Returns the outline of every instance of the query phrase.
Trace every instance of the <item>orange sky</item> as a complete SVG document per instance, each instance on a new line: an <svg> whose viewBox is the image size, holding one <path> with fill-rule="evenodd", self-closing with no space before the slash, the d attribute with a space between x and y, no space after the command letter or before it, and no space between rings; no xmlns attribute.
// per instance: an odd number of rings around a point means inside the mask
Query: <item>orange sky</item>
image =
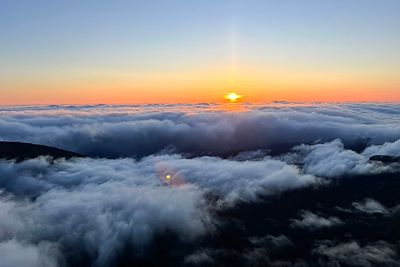
<svg viewBox="0 0 400 267"><path fill-rule="evenodd" d="M255 102L286 101L293 101L310 102L314 101L329 102L352 101L383 102L400 102L400 78L380 73L367 73L363 75L349 72L302 72L274 70L242 69L236 71L239 75L214 69L213 70L176 73L130 73L99 71L79 73L62 74L52 73L27 76L22 79L11 79L7 82L0 81L1 93L0 104L84 104L105 103L122 104L131 103L224 102L224 94L234 91L244 96L242 101Z"/></svg>

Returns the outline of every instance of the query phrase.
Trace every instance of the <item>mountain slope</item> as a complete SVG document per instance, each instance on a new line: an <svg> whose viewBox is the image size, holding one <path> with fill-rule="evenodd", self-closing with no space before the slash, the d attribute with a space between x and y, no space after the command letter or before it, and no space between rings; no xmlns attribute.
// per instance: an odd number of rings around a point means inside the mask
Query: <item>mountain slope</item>
<svg viewBox="0 0 400 267"><path fill-rule="evenodd" d="M28 143L14 142L10 142L0 141L0 158L5 159L15 159L20 160L32 158L35 158L39 156L44 156L46 155L51 156L54 158L64 158L79 157L83 157L80 154L48 146L34 144Z"/></svg>

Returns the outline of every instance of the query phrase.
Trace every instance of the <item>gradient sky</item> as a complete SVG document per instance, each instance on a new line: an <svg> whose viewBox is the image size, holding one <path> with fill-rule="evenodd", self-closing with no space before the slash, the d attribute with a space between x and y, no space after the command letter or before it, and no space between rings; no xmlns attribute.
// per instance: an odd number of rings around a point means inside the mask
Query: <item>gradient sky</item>
<svg viewBox="0 0 400 267"><path fill-rule="evenodd" d="M223 95L231 91L244 95L243 101L260 102L277 100L296 101L400 101L400 0L270 0L227 1L222 0L114 1L0 0L0 104L104 103L189 102L208 102L223 101Z"/></svg>

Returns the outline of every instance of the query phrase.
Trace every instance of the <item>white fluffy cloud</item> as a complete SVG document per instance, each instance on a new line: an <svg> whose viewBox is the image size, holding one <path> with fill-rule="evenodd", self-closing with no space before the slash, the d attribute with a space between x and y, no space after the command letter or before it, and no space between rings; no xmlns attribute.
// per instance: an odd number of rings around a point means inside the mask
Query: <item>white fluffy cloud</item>
<svg viewBox="0 0 400 267"><path fill-rule="evenodd" d="M341 140L337 139L327 143L311 145L302 145L295 147L294 152L284 157L283 157L287 162L301 164L304 171L307 173L323 177L339 177L345 175L374 174L375 173L388 172L394 170L397 166L386 165L369 160L371 153L358 153L352 150L345 148ZM398 141L391 143L386 143L386 146L397 143ZM369 150L369 146L366 150Z"/></svg>
<svg viewBox="0 0 400 267"><path fill-rule="evenodd" d="M155 235L168 231L187 241L192 240L212 230L215 223L205 196L209 193L218 196L220 205L231 205L239 201L253 201L261 194L270 194L318 183L318 179L310 175L304 175L295 167L280 161L267 158L260 161L248 161L240 162L211 157L187 159L177 155L170 156L151 156L138 161L131 159L99 159L79 158L53 161L48 158L42 157L16 163L12 161L0 161L0 185L5 192L0 199L0 244L16 238L28 244L52 243L66 253L78 253L91 256L95 264L101 266L110 264L117 253L129 244L139 250L150 243ZM169 175L169 179L164 178Z"/></svg>
<svg viewBox="0 0 400 267"><path fill-rule="evenodd" d="M363 153L363 155L367 156L382 155L392 156L396 157L400 157L400 139L394 142L385 142L384 144L380 145L374 145L367 147Z"/></svg>
<svg viewBox="0 0 400 267"><path fill-rule="evenodd" d="M76 253L90 257L97 266L109 265L117 252L123 250L127 244L137 248L136 251L151 242L153 237L158 233L169 231L186 240L190 240L212 229L212 223L200 190L196 186L186 185L179 187L164 186L156 175L145 175L138 170L134 160L97 160L81 159L52 163L43 157L15 164L2 161L0 166L2 176L1 187L9 194L1 198L0 235L0 243L16 238L30 244L45 242L55 243L65 254Z"/></svg>

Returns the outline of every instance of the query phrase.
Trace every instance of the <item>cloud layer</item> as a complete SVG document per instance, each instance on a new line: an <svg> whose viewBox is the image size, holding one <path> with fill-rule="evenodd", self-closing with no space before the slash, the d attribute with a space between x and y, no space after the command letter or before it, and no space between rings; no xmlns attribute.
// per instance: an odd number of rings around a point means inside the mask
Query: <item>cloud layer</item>
<svg viewBox="0 0 400 267"><path fill-rule="evenodd" d="M380 145L386 142L393 142L400 139L400 109L398 105L355 104L351 105L292 105L288 104L262 105L244 105L239 111L227 111L216 105L206 104L196 105L174 105L110 106L106 105L86 106L3 107L0 111L0 140L29 142L53 146L92 156L115 157L133 156L138 158L156 153L168 152L183 153L194 155L209 155L220 156L233 155L239 152L261 149L276 153L285 152L295 145L327 142L339 139L347 146L356 148L368 144Z"/></svg>
<svg viewBox="0 0 400 267"><path fill-rule="evenodd" d="M318 183L318 179L313 176L300 174L299 169L280 161L267 158L261 161L238 162L209 157L186 159L175 155L171 156L151 156L138 162L132 159L100 159L78 158L67 160L54 160L43 157L20 162L0 161L0 185L4 191L4 196L0 198L0 229L0 244L6 245L14 239L18 240L33 249L39 250L44 241L57 252L61 251L69 257L78 258L89 257L97 266L108 266L129 244L138 254L145 247L150 244L157 234L170 232L187 242L211 231L216 223L206 199L207 194L211 193L217 197L219 206L229 206L239 201L256 201L259 195L267 195ZM17 242L14 246L16 250L24 246ZM165 179L168 174L171 179Z"/></svg>
<svg viewBox="0 0 400 267"><path fill-rule="evenodd" d="M366 224L365 228L379 220L379 227L391 220L389 207L394 207L400 203L379 203L375 196L363 195L346 203L341 202L345 188L332 195L328 190L342 180L350 180L346 186L352 187L352 177L375 177L383 174L390 183L397 184L389 175L399 173L399 164L371 161L370 157L376 155L400 156L400 107L396 105L373 104L311 105L298 104L244 105L241 110L228 110L212 104L181 105L111 106L107 105L79 106L0 107L0 140L29 142L53 146L81 153L90 157L63 159L40 157L24 161L0 160L0 263L9 266L112 266L144 261L161 255L178 258L180 264L214 264L234 262L241 265L263 264L281 266L306 265L294 252L289 259L281 258L291 253L305 236L316 237L306 244L310 261L336 265L370 265L379 264L394 265L399 256L391 240L381 240L374 237L370 243L361 244L346 227L354 227L355 222L350 215L373 221ZM310 201L307 196L328 191L325 204L320 203L323 193ZM353 238L339 241L328 240L337 235ZM237 237L239 245L230 250L220 244L235 246ZM386 194L379 192L378 197Z"/></svg>

